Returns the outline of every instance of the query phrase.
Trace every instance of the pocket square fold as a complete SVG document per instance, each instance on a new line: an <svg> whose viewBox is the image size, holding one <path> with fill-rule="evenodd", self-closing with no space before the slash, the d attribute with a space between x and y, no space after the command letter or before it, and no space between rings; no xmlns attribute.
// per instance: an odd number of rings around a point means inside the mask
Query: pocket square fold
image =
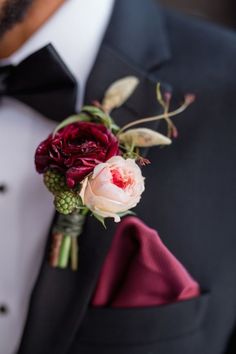
<svg viewBox="0 0 236 354"><path fill-rule="evenodd" d="M103 264L94 294L91 302L92 306L127 307L133 307L156 306L171 303L196 297L200 295L200 288L198 283L193 279L185 268L167 248L161 240L156 230L150 228L136 217L128 217L119 224L110 249Z"/></svg>

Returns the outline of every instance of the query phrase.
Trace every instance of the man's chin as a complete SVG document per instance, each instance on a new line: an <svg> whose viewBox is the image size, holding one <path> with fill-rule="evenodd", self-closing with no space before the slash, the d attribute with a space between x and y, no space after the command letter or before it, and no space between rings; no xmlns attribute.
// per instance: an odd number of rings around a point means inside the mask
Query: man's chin
<svg viewBox="0 0 236 354"><path fill-rule="evenodd" d="M0 0L0 39L9 31L16 25L23 21L26 14L29 8L35 0Z"/></svg>

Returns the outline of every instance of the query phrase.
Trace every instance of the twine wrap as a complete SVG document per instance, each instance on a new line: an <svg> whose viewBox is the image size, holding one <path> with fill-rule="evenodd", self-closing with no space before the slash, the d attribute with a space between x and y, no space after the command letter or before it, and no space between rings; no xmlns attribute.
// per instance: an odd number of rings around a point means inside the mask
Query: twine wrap
<svg viewBox="0 0 236 354"><path fill-rule="evenodd" d="M74 212L68 215L59 214L53 228L52 235L52 240L50 256L50 265L54 267L67 268L70 259L71 265L71 270L78 270L78 252L79 254L78 238L82 232L84 224L86 219L86 215L78 211L74 211Z"/></svg>
<svg viewBox="0 0 236 354"><path fill-rule="evenodd" d="M53 228L53 233L60 233L69 235L72 237L77 237L82 233L84 224L86 217L86 216L77 211L74 211L74 212L68 215L59 214L55 224Z"/></svg>

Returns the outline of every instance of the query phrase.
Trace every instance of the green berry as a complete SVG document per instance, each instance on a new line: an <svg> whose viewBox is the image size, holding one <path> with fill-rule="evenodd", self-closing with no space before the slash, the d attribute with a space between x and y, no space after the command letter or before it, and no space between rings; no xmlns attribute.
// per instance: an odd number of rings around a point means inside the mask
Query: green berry
<svg viewBox="0 0 236 354"><path fill-rule="evenodd" d="M68 190L68 188L66 185L65 177L56 171L49 170L45 173L44 174L44 183L50 192L54 194L54 195L60 192L62 192Z"/></svg>
<svg viewBox="0 0 236 354"><path fill-rule="evenodd" d="M63 191L65 192L60 192L56 194L54 201L54 204L56 209L59 213L67 215L72 213L76 208L78 204L78 198L73 192L69 191Z"/></svg>

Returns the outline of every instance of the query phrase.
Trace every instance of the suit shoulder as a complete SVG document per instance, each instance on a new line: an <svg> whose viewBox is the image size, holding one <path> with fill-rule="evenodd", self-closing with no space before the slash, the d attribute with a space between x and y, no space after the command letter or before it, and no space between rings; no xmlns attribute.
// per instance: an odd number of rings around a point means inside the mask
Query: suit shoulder
<svg viewBox="0 0 236 354"><path fill-rule="evenodd" d="M207 21L203 19L188 15L185 15L175 10L165 9L164 12L165 12L166 24L170 32L177 34L182 37L183 41L186 39L189 44L190 38L194 45L197 46L205 45L208 50L215 50L219 51L221 45L225 49L231 51L236 51L236 32L230 29Z"/></svg>
<svg viewBox="0 0 236 354"><path fill-rule="evenodd" d="M197 18L181 14L177 11L165 9L165 20L171 47L172 55L175 60L195 70L199 73L199 68L201 68L201 73L212 76L217 75L218 79L231 82L235 88L235 75L231 75L236 73L236 32L232 30L208 22Z"/></svg>

